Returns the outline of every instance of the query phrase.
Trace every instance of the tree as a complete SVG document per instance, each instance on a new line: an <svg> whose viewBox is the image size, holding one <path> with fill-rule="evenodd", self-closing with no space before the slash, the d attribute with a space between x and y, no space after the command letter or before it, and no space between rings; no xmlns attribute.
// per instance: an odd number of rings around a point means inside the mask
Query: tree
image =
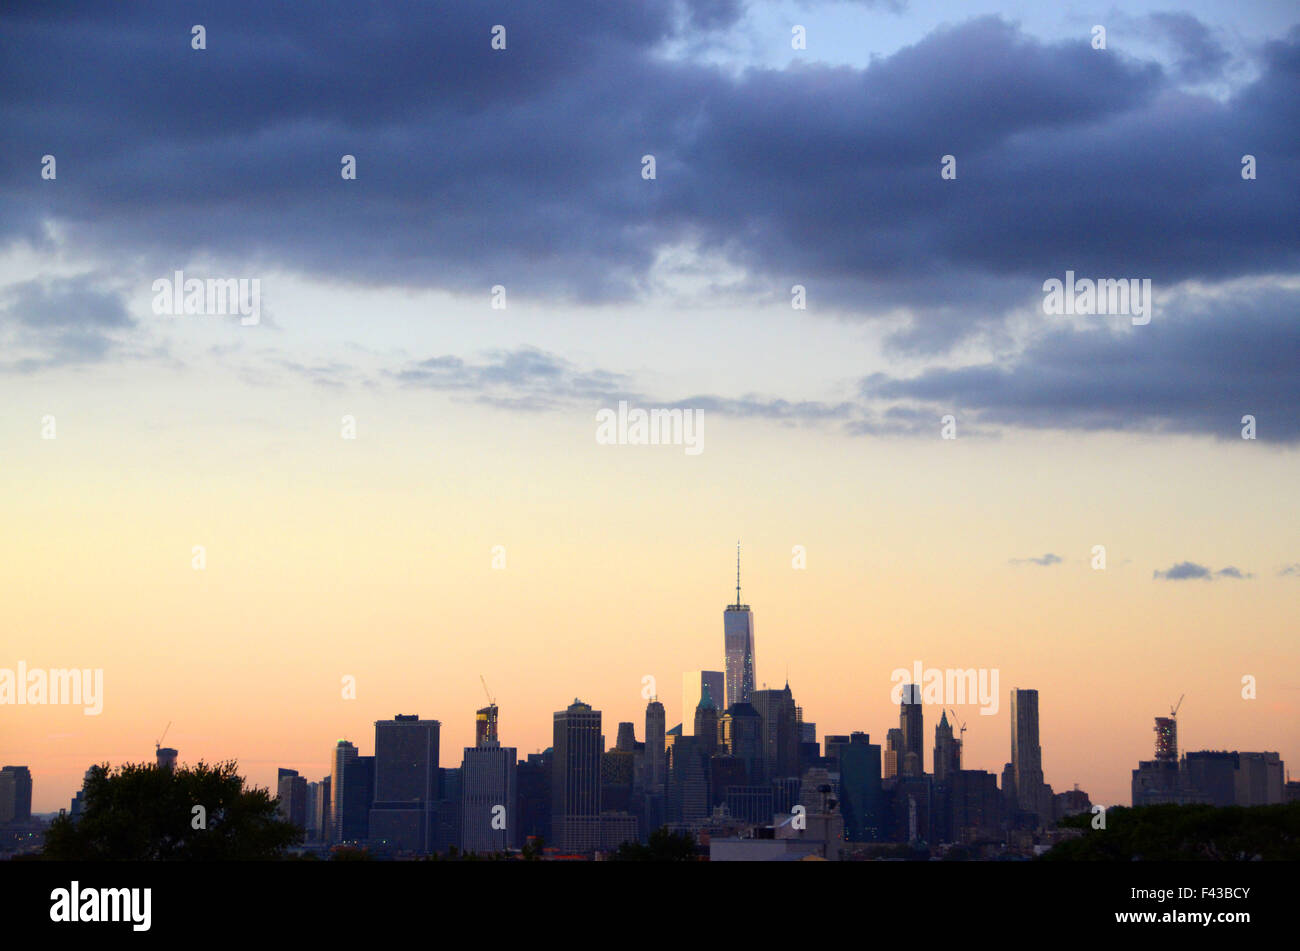
<svg viewBox="0 0 1300 951"><path fill-rule="evenodd" d="M631 842L623 842L611 857L611 861L698 861L695 840L689 835L672 833L665 827L661 827L650 834L648 845Z"/></svg>
<svg viewBox="0 0 1300 951"><path fill-rule="evenodd" d="M1107 811L1105 829L1092 829L1092 816L1086 813L1068 817L1058 822L1058 826L1083 830L1080 836L1060 843L1040 858L1055 861L1203 861L1300 860L1300 803L1251 807L1217 807L1210 805L1158 805L1133 808L1113 807Z"/></svg>
<svg viewBox="0 0 1300 951"><path fill-rule="evenodd" d="M301 843L305 831L277 815L277 800L262 788L246 788L233 760L210 766L203 762L191 766L169 769L147 764L127 764L111 770L107 764L93 768L85 784L83 813L77 818L61 815L53 821L44 835L44 858L66 861L167 861L260 860L281 858L287 848Z"/></svg>

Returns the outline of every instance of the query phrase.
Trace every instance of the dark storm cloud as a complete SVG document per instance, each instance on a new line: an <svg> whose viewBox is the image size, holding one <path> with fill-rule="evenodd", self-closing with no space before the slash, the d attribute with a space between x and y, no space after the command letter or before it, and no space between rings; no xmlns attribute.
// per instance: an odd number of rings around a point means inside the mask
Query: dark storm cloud
<svg viewBox="0 0 1300 951"><path fill-rule="evenodd" d="M1191 14L1180 12L1159 12L1148 15L1147 20L1157 32L1163 33L1177 51L1176 66L1181 78L1193 81L1212 79L1221 75L1230 58L1226 50L1208 27Z"/></svg>
<svg viewBox="0 0 1300 951"><path fill-rule="evenodd" d="M734 23L740 3L572 0L560 7L524 3L496 13L470 4L129 4L19 4L3 14L7 48L0 65L0 112L8 146L0 151L0 237L43 241L43 221L59 219L76 247L143 257L161 271L200 252L366 283L476 290L499 281L515 290L592 299L637 295L659 247L690 242L749 266L757 288L804 283L825 306L852 311L895 305L939 315L937 334L920 327L897 341L913 349L944 350L1066 268L1097 274L1137 273L1158 281L1255 273L1293 266L1297 141L1279 131L1297 125L1299 32L1266 48L1258 82L1227 103L1181 94L1159 66L1093 50L1085 40L1042 44L994 17L945 28L865 69L812 66L731 73L658 55L664 42ZM1246 150L1259 154L1260 180L1242 183L1238 163ZM508 50L492 52L488 32L496 21L508 27ZM57 182L39 180L39 156L58 158ZM940 181L939 158L957 156L958 181ZM358 181L340 180L339 159L357 155ZM658 180L641 180L641 155L657 158ZM207 50L191 50L189 28L207 27Z"/></svg>
<svg viewBox="0 0 1300 951"><path fill-rule="evenodd" d="M930 407L933 412L971 413L981 423L1053 429L1118 430L1214 434L1220 438L1242 440L1242 416L1255 416L1257 440L1294 443L1300 435L1300 317L1300 291L1240 292L1213 300L1182 299L1147 325L1117 331L1100 317L1095 325L1079 331L1065 326L1039 337L1021 353L999 361L955 368L934 368L906 379L876 373L862 381L862 395L869 400L899 401Z"/></svg>
<svg viewBox="0 0 1300 951"><path fill-rule="evenodd" d="M682 243L746 266L756 299L806 284L811 310L860 316L899 309L914 317L889 343L917 357L945 353L974 333L1007 357L983 365L867 379L854 403L789 402L776 395L693 397L719 414L835 424L857 434L933 433L940 412L961 412L965 435L985 425L1238 434L1242 414L1257 416L1260 441L1300 439L1296 294L1188 306L1133 332L1052 330L1016 350L1003 323L1006 312L1040 300L1043 280L1064 275L1151 278L1156 286L1295 272L1300 256L1295 227L1300 148L1300 27L1258 50L1257 79L1224 102L1184 91L1178 83L1223 72L1222 47L1202 23L1179 13L1141 20L1178 50L1173 71L1077 40L1046 43L988 16L945 28L862 69L809 65L735 72L662 54L666 46L736 25L741 0L570 0L562 5L520 4L496 12L470 4L320 2L310 4L8 4L0 17L6 47L0 65L0 237L89 255L152 278L204 256L253 276L271 268L362 284L474 291L502 282L514 293L597 301L645 296L658 251ZM415 363L393 370L389 379L526 406L621 395L631 381L607 370L586 373L538 350L469 363ZM32 301L7 322L33 349L19 369L106 358L120 325L60 325L59 311ZM327 386L347 378L337 367L299 368ZM1240 179L1241 154L1258 157L1259 180ZM339 178L341 155L357 156L358 181ZM57 156L58 180L39 178L41 155ZM507 26L508 50L490 50L490 28ZM940 180L940 156L956 156L958 179ZM658 180L641 180L641 155L656 156ZM189 48L193 23L207 27L207 50Z"/></svg>

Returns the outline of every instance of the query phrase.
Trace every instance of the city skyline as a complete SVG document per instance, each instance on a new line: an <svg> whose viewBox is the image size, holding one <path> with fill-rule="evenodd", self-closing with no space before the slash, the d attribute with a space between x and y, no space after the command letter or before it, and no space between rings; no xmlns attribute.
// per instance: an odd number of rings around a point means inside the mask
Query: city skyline
<svg viewBox="0 0 1300 951"><path fill-rule="evenodd" d="M1001 709L1006 715L1005 725L1011 738L1006 745L1006 758L1000 762L993 762L997 758L973 760L965 729L962 734L960 755L962 768L984 770L1000 775L1004 763L1014 766L1017 760L1016 745L1017 701L1022 697L1031 696L1033 732L1026 739L1030 753L1028 777L1023 782L1017 772L1015 783L1021 795L1026 795L1022 782L1031 785L1045 781L1060 793L1077 785L1086 791L1109 785L1128 785L1127 771L1117 782L1096 772L1083 779L1058 775L1051 767L1055 759L1050 748L1046 757L1047 767L1041 765L1044 761L1043 746L1039 741L1038 691L1012 685L1005 692L1008 703L1002 704ZM953 706L966 709L965 726L985 731L992 725L1005 723L999 715L985 716L980 715L979 698L974 696L967 698L966 704L953 704L948 699L938 703L926 701L919 684L915 689L922 725L919 736L912 740L906 740L909 720L906 713L908 692L911 681L903 686L904 704L895 708L895 715L902 727L906 753L919 747L921 751L921 771L927 773L935 772L933 757L925 755L930 746L935 728L941 721L946 722L948 712ZM818 699L795 690L795 700L804 712L805 720L817 724L817 741L822 742L825 737L860 732L873 736L883 748L886 733L893 724L889 722L878 724L867 722L857 722L838 727L825 727L816 714ZM335 766L327 759L283 757L265 765L265 772L274 774L276 778L264 784L274 793L282 780L286 768L303 774L330 776ZM468 742L462 744L452 739L447 747L453 751L463 747L470 751L480 746L478 734L490 714L493 728L493 744L499 747L517 748L522 752L541 752L544 747L531 750L514 740L507 744L494 734L498 707L494 696L488 707L475 706L473 713L474 723L469 732ZM685 713L686 698L691 695L690 682L693 676L716 680L717 673L706 669L683 672L681 681L684 685L682 707L675 714L673 705L667 705L667 728L676 725L686 735L692 735L695 710ZM1285 762L1288 750L1280 743L1262 743L1237 742L1213 744L1209 743L1197 743L1194 739L1191 747L1183 743L1180 748L1184 750L1194 748L1208 750L1257 748L1278 750ZM33 812L54 812L66 807L66 802L71 799L71 793L59 804L57 795L48 792L45 799L40 796L42 783L33 781L37 792L33 800ZM259 769L249 767L246 762L238 757L203 757L199 755L188 755L182 750L181 762L195 762L201 757L212 763L215 759L236 758L252 782L258 783ZM459 734L460 721L469 717L435 718L426 722L434 723L436 728L432 740L434 751L439 747L439 732L444 724L451 726L454 735ZM613 736L609 733L608 724L629 720L635 724L639 723L645 711L621 710L631 716L620 715L607 721L606 749L613 749ZM535 732L514 717L509 717L509 732L527 735ZM33 776L39 779L42 772L41 763L24 760L14 764L28 766L34 770ZM1146 743L1142 750L1142 759L1150 756L1150 738L1144 734L1143 739ZM648 689L644 679L637 685L641 696ZM1108 804L1128 804L1128 796L1121 800L1112 798ZM356 743L357 735L342 737L353 741L359 750L365 743ZM981 743L974 748L987 753L988 743ZM133 759L129 758L121 761L110 761L114 765L130 761L142 761L142 758ZM368 722L368 728L387 720L382 718ZM182 734L173 733L171 743L177 745L182 742L175 737ZM760 693L777 693L777 690L767 690L765 681ZM1094 802L1105 802L1096 793L1092 793ZM411 717L419 716L424 723L423 713L417 710ZM442 767L452 767L458 763L438 763ZM650 698L664 702L664 696L655 695ZM695 688L695 697L701 695L698 683ZM104 761L96 759L81 768L91 765ZM593 708L605 711L599 704L592 703ZM725 655L725 637L720 655ZM56 710L60 707L47 707L38 709ZM54 798L53 808L45 807ZM739 597L739 578L737 578L737 597ZM351 700L341 700L342 703L357 703ZM903 765L900 761L899 774L903 773ZM675 683L676 679L669 677L669 684ZM727 606L727 613L733 608L733 604ZM1158 724L1168 718L1157 718ZM1099 778L1103 780L1101 785L1094 781ZM426 785L433 781L425 778ZM663 683L657 677L655 683ZM379 779L381 789L384 782ZM926 665L933 668L940 665ZM891 689L897 686L891 682ZM80 788L79 781L75 788Z"/></svg>
<svg viewBox="0 0 1300 951"><path fill-rule="evenodd" d="M314 14L242 0L194 8L143 0L105 14L89 6L4 5L0 103L13 144L0 155L0 671L99 671L93 708L0 703L0 764L31 764L40 812L65 807L92 762L142 761L164 737L182 760L237 760L254 784L278 790L280 768L321 777L340 735L365 748L370 723L402 713L440 720L442 757L476 744L484 678L504 712L499 742L525 755L552 745L553 714L579 696L614 720L640 722L648 677L666 708L665 730L693 722L682 674L721 670L720 722L735 693L784 711L784 685L822 736L902 736L895 671L988 670L989 703L943 703L966 763L998 773L1010 758L1012 688L1036 690L1044 780L1108 803L1128 801L1132 764L1151 759L1151 721L1177 704L1181 748L1300 751L1300 505L1300 283L1295 126L1300 22L1287 4L1190 0L1176 13L1151 0L1100 13L1023 1L649 0L486 9L385 0L381 8L317 0ZM940 711L923 703L927 734L907 743L926 762ZM744 590L732 575L736 539L744 541ZM788 757L789 728L761 740ZM858 773L871 757L847 742Z"/></svg>

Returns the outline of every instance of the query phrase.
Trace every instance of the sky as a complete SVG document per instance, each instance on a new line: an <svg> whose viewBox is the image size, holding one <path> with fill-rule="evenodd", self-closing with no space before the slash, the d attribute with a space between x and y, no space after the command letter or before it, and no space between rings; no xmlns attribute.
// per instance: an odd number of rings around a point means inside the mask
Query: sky
<svg viewBox="0 0 1300 951"><path fill-rule="evenodd" d="M373 721L404 712L442 720L442 766L458 766L486 680L501 709L501 738L524 755L550 746L551 714L579 697L644 737L645 677L679 723L682 671L722 667L722 609L734 598L735 544L741 540L744 599L754 609L758 681L789 686L820 736L862 729L878 743L897 722L890 673L901 667L998 670L999 711L963 704L966 767L1000 772L1009 755L1009 690L1039 689L1044 775L1059 793L1077 784L1101 804L1128 804L1130 771L1153 751L1152 719L1177 703L1183 749L1273 750L1300 759L1300 524L1294 490L1300 463L1300 199L1300 19L1287 3L1123 5L691 0L556 4L285 4L6 4L0 28L0 668L102 668L104 709L0 705L0 763L31 766L37 812L65 807L91 763L149 760L162 730L183 761L237 759L252 782L268 786L283 765L318 780L339 737L373 752ZM596 413L620 403L700 412L702 448L598 443ZM1151 317L1045 314L1045 281L1078 278L1150 280ZM155 281L183 277L258 281L258 317L157 314ZM938 707L926 707L927 770Z"/></svg>

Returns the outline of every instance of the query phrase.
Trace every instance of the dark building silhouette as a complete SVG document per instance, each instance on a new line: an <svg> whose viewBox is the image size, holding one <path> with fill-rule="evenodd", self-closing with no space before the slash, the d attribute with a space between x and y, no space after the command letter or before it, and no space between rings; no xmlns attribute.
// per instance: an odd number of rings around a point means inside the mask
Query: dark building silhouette
<svg viewBox="0 0 1300 951"><path fill-rule="evenodd" d="M647 795L664 795L666 781L666 765L665 750L666 722L665 711L662 704L656 699L649 701L646 710L644 772L643 786Z"/></svg>
<svg viewBox="0 0 1300 951"><path fill-rule="evenodd" d="M726 754L710 756L709 765L710 806L715 807L726 802L727 793L730 788L748 785L748 776L744 762L733 756Z"/></svg>
<svg viewBox="0 0 1300 951"><path fill-rule="evenodd" d="M720 734L723 751L743 762L750 785L756 785L766 780L762 756L763 750L762 719L756 709L750 703L736 703L729 707L720 719Z"/></svg>
<svg viewBox="0 0 1300 951"><path fill-rule="evenodd" d="M11 823L25 823L30 822L33 785L30 771L27 766L8 765L0 769L0 825Z"/></svg>
<svg viewBox="0 0 1300 951"><path fill-rule="evenodd" d="M960 743L954 736L953 731L944 711L935 729L935 740L933 764L933 772L936 782L944 782L950 773L961 769L961 750Z"/></svg>
<svg viewBox="0 0 1300 951"><path fill-rule="evenodd" d="M416 715L398 715L394 719L375 721L374 798L370 818L370 840L380 849L401 853L427 853L434 850L438 832L436 815L442 798L439 746L440 721L422 720Z"/></svg>
<svg viewBox="0 0 1300 951"><path fill-rule="evenodd" d="M603 753L601 763L601 803L603 811L633 812L633 785L635 769L635 755L633 751L617 749Z"/></svg>
<svg viewBox="0 0 1300 951"><path fill-rule="evenodd" d="M783 690L766 689L753 691L752 707L759 713L762 726L762 764L764 777L769 779L799 776L799 719L796 705L787 682Z"/></svg>
<svg viewBox="0 0 1300 951"><path fill-rule="evenodd" d="M668 773L667 818L669 822L689 824L706 818L710 812L709 779L709 758L699 737L674 733L669 736L668 755Z"/></svg>
<svg viewBox="0 0 1300 951"><path fill-rule="evenodd" d="M279 801L278 808L280 815L293 824L305 830L307 826L307 781L296 770L280 768L277 775L277 793Z"/></svg>
<svg viewBox="0 0 1300 951"><path fill-rule="evenodd" d="M521 845L530 838L539 838L547 842L551 841L551 808L552 750L548 749L542 753L530 754L518 763L517 774Z"/></svg>
<svg viewBox="0 0 1300 951"><path fill-rule="evenodd" d="M923 733L924 721L921 688L919 684L904 684L900 701L900 729L902 736L902 743L897 766L899 775L918 776L924 772L924 738ZM914 756L914 760L909 760L908 756Z"/></svg>
<svg viewBox="0 0 1300 951"><path fill-rule="evenodd" d="M892 818L892 841L917 844L934 842L931 826L933 814L933 785L930 775L901 776L893 783L891 808Z"/></svg>
<svg viewBox="0 0 1300 951"><path fill-rule="evenodd" d="M940 841L963 842L991 841L1001 839L1002 807L1003 802L996 775L987 771L958 769L950 772L943 785L944 815L943 819L944 833L939 836Z"/></svg>
<svg viewBox="0 0 1300 951"><path fill-rule="evenodd" d="M339 836L336 841L354 843L365 842L369 837L369 815L374 799L374 756L354 756L345 765L343 774L345 786L341 801L335 797Z"/></svg>
<svg viewBox="0 0 1300 951"><path fill-rule="evenodd" d="M710 688L706 684L702 686L701 697L694 711L694 738L701 752L707 756L711 756L719 750L719 711L712 698Z"/></svg>
<svg viewBox="0 0 1300 951"><path fill-rule="evenodd" d="M868 733L856 732L849 735L828 735L825 739L826 759L831 762L831 770L839 774L838 793L846 840L853 842L868 842L883 841L886 824L884 813L881 767L881 746L871 743Z"/></svg>

